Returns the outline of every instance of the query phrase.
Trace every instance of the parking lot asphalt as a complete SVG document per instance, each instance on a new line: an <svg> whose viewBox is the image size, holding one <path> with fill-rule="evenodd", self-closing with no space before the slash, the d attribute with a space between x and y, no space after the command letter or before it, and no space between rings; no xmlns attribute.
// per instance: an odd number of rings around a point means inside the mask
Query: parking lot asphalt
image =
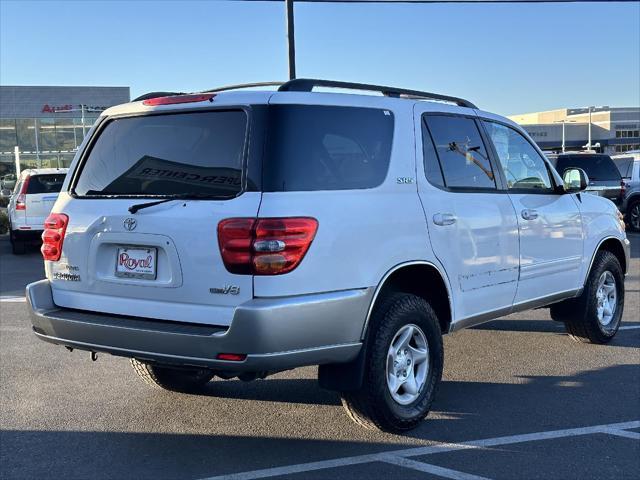
<svg viewBox="0 0 640 480"><path fill-rule="evenodd" d="M213 478L334 479L350 478L457 479L635 479L640 478L640 235L630 234L633 260L626 282L626 304L621 331L609 345L601 346L574 343L564 332L563 325L550 321L547 309L520 313L445 337L445 367L443 380L431 413L419 428L401 436L365 430L352 423L343 411L337 395L317 387L316 368L293 369L256 382L213 380L204 395L186 395L151 389L138 379L126 360L101 354L94 363L87 352L72 352L37 340L32 333L23 294L25 284L43 277L42 262L37 249L24 256L12 256L6 238L0 237L0 479L209 479Z"/></svg>

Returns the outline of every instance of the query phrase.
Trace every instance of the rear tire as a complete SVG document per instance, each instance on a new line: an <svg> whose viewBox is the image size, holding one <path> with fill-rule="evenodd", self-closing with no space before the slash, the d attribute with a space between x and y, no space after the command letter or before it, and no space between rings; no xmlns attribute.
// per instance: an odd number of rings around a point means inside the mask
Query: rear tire
<svg viewBox="0 0 640 480"><path fill-rule="evenodd" d="M640 232L640 200L634 200L627 208L627 222L631 231Z"/></svg>
<svg viewBox="0 0 640 480"><path fill-rule="evenodd" d="M10 234L9 237L12 249L12 253L15 255L22 255L26 253L26 244L24 241L16 239L14 231L11 229L9 230Z"/></svg>
<svg viewBox="0 0 640 480"><path fill-rule="evenodd" d="M150 386L176 392L187 393L194 393L202 391L209 381L214 377L214 373L210 370L205 368L200 369L196 368L180 368L148 363L135 359L130 359L131 365L138 375Z"/></svg>
<svg viewBox="0 0 640 480"><path fill-rule="evenodd" d="M595 258L583 291L580 297L556 304L551 306L551 315L554 320L564 321L566 330L575 341L586 343L604 344L609 342L616 334L620 325L624 307L624 277L622 268L616 256L608 251L599 251Z"/></svg>
<svg viewBox="0 0 640 480"><path fill-rule="evenodd" d="M365 373L363 383L359 390L341 393L342 404L350 418L356 423L366 428L392 432L401 432L417 427L428 414L442 375L443 361L443 343L438 318L428 302L412 294L395 293L382 301L373 313L366 343ZM401 341L406 337L406 342Z"/></svg>

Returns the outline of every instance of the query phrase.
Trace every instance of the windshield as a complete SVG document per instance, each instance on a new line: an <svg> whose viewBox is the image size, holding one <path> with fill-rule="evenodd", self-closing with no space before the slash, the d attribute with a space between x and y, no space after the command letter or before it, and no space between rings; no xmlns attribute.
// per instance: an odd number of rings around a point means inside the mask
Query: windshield
<svg viewBox="0 0 640 480"><path fill-rule="evenodd" d="M590 180L599 181L620 181L621 177L620 172L608 155L591 155L584 154L580 155L570 155L557 157L556 169L561 175L568 168L582 168L587 174Z"/></svg>
<svg viewBox="0 0 640 480"><path fill-rule="evenodd" d="M234 197L242 191L242 177L247 118L243 111L210 111L143 116L111 120L101 132L82 166L74 191L78 196L104 196L111 195L130 196L203 195L215 197Z"/></svg>

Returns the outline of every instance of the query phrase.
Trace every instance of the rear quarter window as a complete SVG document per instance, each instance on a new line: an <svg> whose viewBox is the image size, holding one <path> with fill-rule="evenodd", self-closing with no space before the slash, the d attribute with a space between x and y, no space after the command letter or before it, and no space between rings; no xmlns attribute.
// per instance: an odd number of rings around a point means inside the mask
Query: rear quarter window
<svg viewBox="0 0 640 480"><path fill-rule="evenodd" d="M269 108L267 123L267 143L263 168L263 190L272 192L359 189L373 188L381 184L385 179L389 166L393 136L394 118L390 111L381 109L328 106L276 105Z"/></svg>

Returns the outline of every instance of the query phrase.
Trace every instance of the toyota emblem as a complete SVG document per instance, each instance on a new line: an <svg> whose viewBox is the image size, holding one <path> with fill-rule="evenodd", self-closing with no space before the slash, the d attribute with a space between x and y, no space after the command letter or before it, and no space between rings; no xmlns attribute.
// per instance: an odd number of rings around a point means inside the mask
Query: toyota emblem
<svg viewBox="0 0 640 480"><path fill-rule="evenodd" d="M136 219L129 217L131 218L126 218L123 223L124 226L126 230L131 231L135 229L137 225L137 223Z"/></svg>

